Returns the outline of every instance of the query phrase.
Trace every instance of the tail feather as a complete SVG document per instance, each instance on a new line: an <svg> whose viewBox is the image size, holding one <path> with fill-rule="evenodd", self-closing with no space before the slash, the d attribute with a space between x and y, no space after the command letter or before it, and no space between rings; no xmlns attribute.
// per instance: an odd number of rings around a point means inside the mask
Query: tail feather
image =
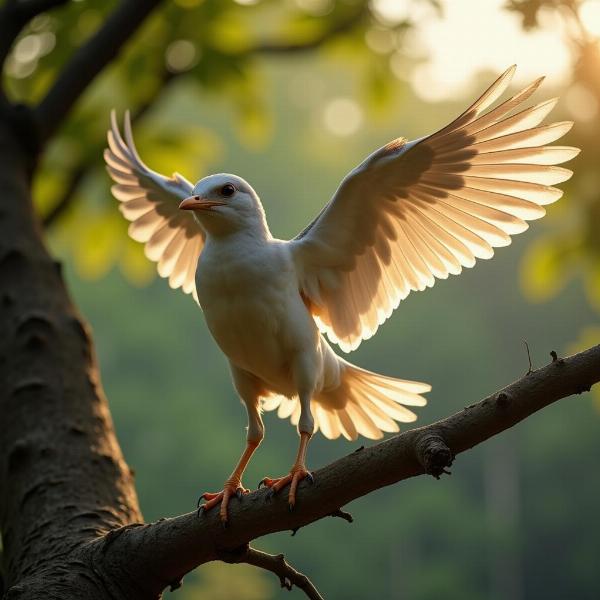
<svg viewBox="0 0 600 600"><path fill-rule="evenodd" d="M333 389L325 390L316 395L311 404L311 408L315 422L315 432L320 429L326 438L335 439L341 435L350 440L356 440L359 434L370 439L380 439L384 432L399 432L398 422L408 423L416 420L417 416L406 406L424 406L428 402L421 394L431 390L431 386L424 383L394 378L371 372L340 359L340 374L339 385ZM300 417L300 404L297 396L291 399L273 394L263 399L262 406L264 410L278 409L278 417L290 419L293 425L297 425Z"/></svg>

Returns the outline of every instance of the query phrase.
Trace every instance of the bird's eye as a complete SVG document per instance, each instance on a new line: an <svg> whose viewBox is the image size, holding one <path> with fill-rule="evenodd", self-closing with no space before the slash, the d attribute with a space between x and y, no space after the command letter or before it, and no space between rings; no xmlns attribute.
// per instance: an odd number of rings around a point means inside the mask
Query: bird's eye
<svg viewBox="0 0 600 600"><path fill-rule="evenodd" d="M224 185L221 189L221 195L225 197L230 197L234 195L235 191L236 191L234 186L233 185L228 183Z"/></svg>

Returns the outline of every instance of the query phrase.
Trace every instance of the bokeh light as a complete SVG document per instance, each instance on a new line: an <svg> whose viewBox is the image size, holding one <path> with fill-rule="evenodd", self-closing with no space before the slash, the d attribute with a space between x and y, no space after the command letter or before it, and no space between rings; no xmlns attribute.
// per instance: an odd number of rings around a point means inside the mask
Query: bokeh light
<svg viewBox="0 0 600 600"><path fill-rule="evenodd" d="M356 132L363 122L363 113L357 102L349 98L344 97L340 97L330 100L325 106L323 112L323 124L332 134L342 137L348 136Z"/></svg>

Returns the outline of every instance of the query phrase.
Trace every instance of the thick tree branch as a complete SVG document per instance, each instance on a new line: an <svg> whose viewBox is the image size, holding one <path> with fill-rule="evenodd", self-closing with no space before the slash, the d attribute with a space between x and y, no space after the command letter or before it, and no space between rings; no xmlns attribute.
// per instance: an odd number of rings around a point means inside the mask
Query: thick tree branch
<svg viewBox="0 0 600 600"><path fill-rule="evenodd" d="M357 451L315 472L315 485L300 484L297 508L291 513L284 494L267 503L265 490L257 491L230 504L230 527L224 531L216 511L197 517L195 512L126 531L113 546L119 553L134 558L128 562L132 575L152 573L153 581L147 582L158 594L169 582L181 580L183 575L198 565L221 557L223 553L243 547L253 539L278 531L296 529L336 512L340 506L382 487L419 475L429 473L438 479L450 467L456 455L513 426L535 412L562 398L588 390L600 380L600 345L568 358L558 358L546 366L530 373L505 388L445 419L427 426L405 432L374 446Z"/></svg>
<svg viewBox="0 0 600 600"><path fill-rule="evenodd" d="M121 49L132 37L135 32L154 8L159 4L161 0L122 0L116 9L106 20L97 32L81 47L74 53L69 61L63 68L46 95L36 109L38 120L42 129L42 139L47 140L55 133L71 110L73 106L96 76L116 57Z"/></svg>

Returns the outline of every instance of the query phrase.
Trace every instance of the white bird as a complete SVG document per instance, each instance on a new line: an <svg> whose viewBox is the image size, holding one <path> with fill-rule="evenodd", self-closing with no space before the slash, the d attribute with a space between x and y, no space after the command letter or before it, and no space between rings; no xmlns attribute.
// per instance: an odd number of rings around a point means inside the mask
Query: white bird
<svg viewBox="0 0 600 600"><path fill-rule="evenodd" d="M430 385L379 375L356 366L336 355L325 337L348 353L370 338L411 290L422 290L475 264L477 258L491 258L494 247L510 245L510 236L527 230L527 221L544 216L544 206L557 200L563 193L551 185L567 180L573 172L555 165L577 156L578 148L548 145L570 131L571 121L539 125L557 102L556 98L516 112L538 87L543 77L487 112L483 112L504 93L515 70L514 65L496 80L473 105L443 129L412 142L400 137L374 152L344 178L333 197L310 225L291 241L273 238L257 193L243 178L228 174L210 175L193 185L177 172L170 179L149 169L140 158L134 145L128 113L122 139L113 111L105 158L121 211L130 222L129 235L145 245L145 252L172 287L195 295L212 335L229 360L234 385L248 412L247 446L232 474L219 494L204 494L206 511L219 503L221 519L226 522L229 497L247 492L241 483L242 473L265 433L260 411L278 409L279 418L290 418L301 436L298 454L288 476L262 480L276 492L290 483L289 506L295 505L297 483L310 475L304 463L308 442L319 428L327 438L380 438L384 432L399 431L398 422L411 422L417 418L407 406L423 406L427 401L420 395L430 390Z"/></svg>

